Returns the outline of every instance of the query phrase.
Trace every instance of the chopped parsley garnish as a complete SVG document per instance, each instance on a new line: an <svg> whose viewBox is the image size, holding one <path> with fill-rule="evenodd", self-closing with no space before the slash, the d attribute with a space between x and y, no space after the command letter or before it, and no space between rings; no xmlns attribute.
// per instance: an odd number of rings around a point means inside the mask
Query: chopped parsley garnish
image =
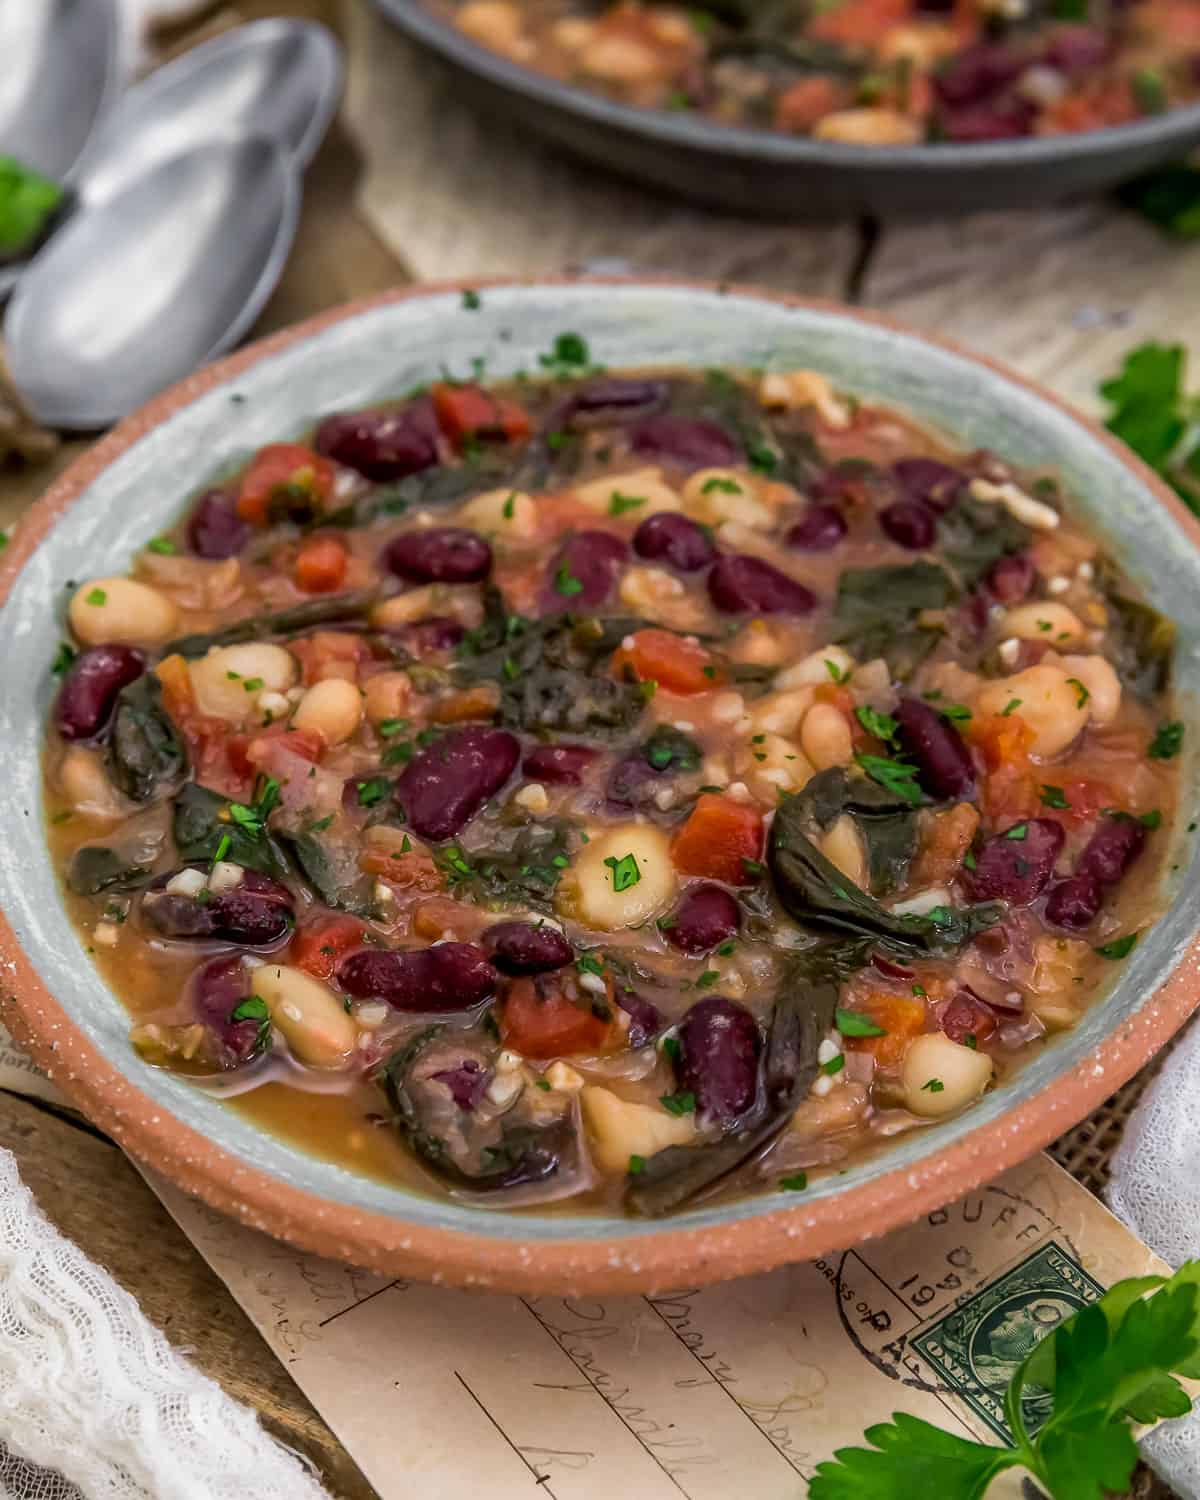
<svg viewBox="0 0 1200 1500"><path fill-rule="evenodd" d="M590 953L584 953L577 961L577 967L582 971L599 976L604 976L604 968L602 963Z"/></svg>
<svg viewBox="0 0 1200 1500"><path fill-rule="evenodd" d="M391 718L381 721L377 727L380 734L386 738L390 738L407 729L411 723L408 719L400 718Z"/></svg>
<svg viewBox="0 0 1200 1500"><path fill-rule="evenodd" d="M646 504L646 498L622 494L619 490L615 490L610 494L608 510L611 517L619 517L627 512L638 508Z"/></svg>
<svg viewBox="0 0 1200 1500"><path fill-rule="evenodd" d="M661 1096L659 1101L668 1112L676 1117L695 1112L696 1107L696 1095L688 1090L670 1095Z"/></svg>
<svg viewBox="0 0 1200 1500"><path fill-rule="evenodd" d="M391 783L385 778L377 777L356 783L358 803L363 807L373 807L387 796L391 788Z"/></svg>
<svg viewBox="0 0 1200 1500"><path fill-rule="evenodd" d="M1024 702L1019 698L1011 698L1002 711L1001 716L1008 717Z"/></svg>
<svg viewBox="0 0 1200 1500"><path fill-rule="evenodd" d="M869 777L887 790L914 806L920 806L925 800L916 779L918 767L902 760L859 753L855 757L856 762Z"/></svg>
<svg viewBox="0 0 1200 1500"><path fill-rule="evenodd" d="M716 950L717 955L727 957L732 955L735 950L736 944L734 940L728 940L720 945Z"/></svg>
<svg viewBox="0 0 1200 1500"><path fill-rule="evenodd" d="M166 556L174 555L178 550L176 544L167 537L155 537L147 545L147 550L154 554Z"/></svg>
<svg viewBox="0 0 1200 1500"><path fill-rule="evenodd" d="M714 969L709 969L701 973L696 982L697 987L704 988L710 987L717 982L720 976L719 971Z"/></svg>
<svg viewBox="0 0 1200 1500"><path fill-rule="evenodd" d="M899 726L894 717L877 711L867 704L856 708L856 716L863 729L875 737L887 743L893 743Z"/></svg>
<svg viewBox="0 0 1200 1500"><path fill-rule="evenodd" d="M477 311L481 306L481 299L479 293L472 289L465 289L462 294L462 306L464 310L471 311Z"/></svg>
<svg viewBox="0 0 1200 1500"><path fill-rule="evenodd" d="M618 893L622 892L639 883L641 875L635 855L630 852L618 858L611 855L604 860L604 864L612 870L613 890Z"/></svg>
<svg viewBox="0 0 1200 1500"><path fill-rule="evenodd" d="M1054 785L1041 785L1041 801L1044 806L1057 810L1069 809L1071 805L1062 788Z"/></svg>
<svg viewBox="0 0 1200 1500"><path fill-rule="evenodd" d="M1120 960L1126 958L1132 951L1136 945L1139 934L1135 932L1123 936L1103 945L1096 947L1094 951L1100 956L1109 960Z"/></svg>
<svg viewBox="0 0 1200 1500"><path fill-rule="evenodd" d="M911 991L914 997L923 998L927 996L927 992L924 986L918 983L913 983L911 987Z"/></svg>
<svg viewBox="0 0 1200 1500"><path fill-rule="evenodd" d="M835 1027L842 1035L848 1037L871 1037L887 1035L886 1029L878 1025L868 1017L858 1012L839 1008L835 1013Z"/></svg>
<svg viewBox="0 0 1200 1500"><path fill-rule="evenodd" d="M54 675L60 676L68 671L77 654L75 648L64 640L59 645L54 659L51 666L51 670Z"/></svg>
<svg viewBox="0 0 1200 1500"><path fill-rule="evenodd" d="M1067 679L1068 684L1072 686L1076 689L1076 707L1082 709L1088 701L1091 695L1086 686L1079 679L1071 677Z"/></svg>
<svg viewBox="0 0 1200 1500"><path fill-rule="evenodd" d="M504 501L501 512L502 516L505 520L512 520L514 516L516 492L511 492Z"/></svg>
<svg viewBox="0 0 1200 1500"><path fill-rule="evenodd" d="M778 1187L785 1191L804 1191L808 1185L807 1174L802 1171L782 1177L778 1181Z"/></svg>
<svg viewBox="0 0 1200 1500"><path fill-rule="evenodd" d="M677 1061L681 1055L682 1048L678 1038L672 1036L668 1036L662 1039L661 1050L667 1057L673 1061Z"/></svg>
<svg viewBox="0 0 1200 1500"><path fill-rule="evenodd" d="M95 607L101 607L105 605L107 601L107 595L105 591L97 587L90 590L85 597L85 603Z"/></svg>
<svg viewBox="0 0 1200 1500"><path fill-rule="evenodd" d="M747 457L750 467L757 472L767 475L773 474L778 466L778 456L774 450L761 443L751 441L746 446Z"/></svg>
<svg viewBox="0 0 1200 1500"><path fill-rule="evenodd" d="M1139 816L1139 820L1143 826L1152 831L1156 830L1162 825L1162 814L1160 810L1155 809Z"/></svg>
<svg viewBox="0 0 1200 1500"><path fill-rule="evenodd" d="M1174 757L1179 751L1182 744L1185 725L1179 721L1168 721L1160 724L1148 748L1148 754L1150 758L1167 760Z"/></svg>
<svg viewBox="0 0 1200 1500"><path fill-rule="evenodd" d="M831 659L825 658L824 664L831 679L835 684L841 684L847 682L851 675L850 670L845 670L839 667L837 663Z"/></svg>
<svg viewBox="0 0 1200 1500"><path fill-rule="evenodd" d="M1028 831L1028 823L1020 823L1007 830L1004 836L1007 840L1018 841L1022 841L1026 839Z"/></svg>
<svg viewBox="0 0 1200 1500"><path fill-rule="evenodd" d="M644 1171L646 1163L645 1158L640 1155L634 1154L629 1157L628 1170L629 1175L634 1176L638 1175Z"/></svg>
<svg viewBox="0 0 1200 1500"><path fill-rule="evenodd" d="M741 861L744 872L753 877L761 876L765 872L765 867L760 861L746 857L743 857Z"/></svg>
<svg viewBox="0 0 1200 1500"><path fill-rule="evenodd" d="M551 1091L551 1084L544 1078L535 1081L535 1086L541 1090L546 1091Z"/></svg>
<svg viewBox="0 0 1200 1500"><path fill-rule="evenodd" d="M944 1091L944 1085L942 1081L936 1078L930 1078L921 1087L923 1091L927 1091L933 1094L939 1093Z"/></svg>
<svg viewBox="0 0 1200 1500"><path fill-rule="evenodd" d="M845 1059L844 1054L839 1053L821 1065L820 1070L825 1076L833 1076L842 1071L845 1065Z"/></svg>
<svg viewBox="0 0 1200 1500"><path fill-rule="evenodd" d="M244 679L243 688L247 693L260 691L264 686L264 680L260 677L252 677Z"/></svg>
<svg viewBox="0 0 1200 1500"><path fill-rule="evenodd" d="M568 564L564 561L559 567L554 578L554 587L559 594L568 597L576 595L582 592L584 586L581 580L571 574Z"/></svg>
<svg viewBox="0 0 1200 1500"><path fill-rule="evenodd" d="M952 722L962 722L969 721L972 717L971 710L960 704L948 704L938 709L940 716Z"/></svg>
<svg viewBox="0 0 1200 1500"><path fill-rule="evenodd" d="M550 353L539 356L539 364L553 375L565 378L576 376L591 365L589 346L583 337L573 332L565 332L556 336Z"/></svg>
<svg viewBox="0 0 1200 1500"><path fill-rule="evenodd" d="M701 494L705 495L715 492L731 494L742 494L742 487L732 479L718 476L714 476L705 482L701 489Z"/></svg>

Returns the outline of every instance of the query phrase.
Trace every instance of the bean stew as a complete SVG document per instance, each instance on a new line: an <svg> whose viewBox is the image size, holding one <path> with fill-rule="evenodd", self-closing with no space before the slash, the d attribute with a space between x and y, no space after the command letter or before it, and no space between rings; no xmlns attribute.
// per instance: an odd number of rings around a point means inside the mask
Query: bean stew
<svg viewBox="0 0 1200 1500"><path fill-rule="evenodd" d="M304 440L269 444L200 493L176 529L148 541L129 573L75 586L44 761L49 839L87 949L131 1011L133 1048L320 1155L415 1188L506 1209L551 1202L658 1216L712 1194L793 1189L969 1106L1085 1013L1162 906L1157 879L1171 837L1182 727L1170 705L1173 627L1139 598L1076 519L1054 473L1019 470L1001 454L957 451L898 412L855 399L814 370L604 372L570 333L559 336L536 379L441 381L383 407L326 416Z"/></svg>
<svg viewBox="0 0 1200 1500"><path fill-rule="evenodd" d="M646 0L429 0L468 37L513 61L624 103L859 146L900 146L939 141L962 143L1073 133L1128 123L1200 98L1200 15L1193 0L701 0L690 6Z"/></svg>

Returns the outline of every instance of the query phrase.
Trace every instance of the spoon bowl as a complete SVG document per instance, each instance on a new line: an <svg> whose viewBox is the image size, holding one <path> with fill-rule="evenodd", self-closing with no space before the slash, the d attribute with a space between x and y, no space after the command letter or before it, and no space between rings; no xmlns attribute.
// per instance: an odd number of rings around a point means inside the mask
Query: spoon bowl
<svg viewBox="0 0 1200 1500"><path fill-rule="evenodd" d="M128 91L117 103L80 162L78 174L81 197L87 206L107 201L167 158L213 141L214 136L253 135L273 140L301 168L317 150L339 102L343 72L341 49L329 30L317 24L275 18L239 27L189 51Z"/></svg>
<svg viewBox="0 0 1200 1500"><path fill-rule="evenodd" d="M8 306L3 329L11 375L37 417L50 426L88 430L108 425L175 380L232 346L250 327L279 278L294 236L299 206L299 173L275 141L251 137L202 146L164 161L109 200L71 218L25 272Z"/></svg>

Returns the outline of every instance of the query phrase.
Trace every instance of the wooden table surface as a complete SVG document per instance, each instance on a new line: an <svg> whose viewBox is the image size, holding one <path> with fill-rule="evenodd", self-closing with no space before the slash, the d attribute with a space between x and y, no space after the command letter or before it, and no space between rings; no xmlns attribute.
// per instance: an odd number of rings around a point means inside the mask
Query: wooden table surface
<svg viewBox="0 0 1200 1500"><path fill-rule="evenodd" d="M581 168L494 122L483 127L361 0L299 0L289 5L239 1L203 6L202 24L171 41L185 44L218 28L263 14L306 14L335 25L349 47L346 105L307 177L303 220L289 268L254 332L262 334L328 306L408 280L582 267L667 271L762 283L879 308L1008 361L1088 410L1096 410L1096 387L1134 344L1150 339L1191 343L1200 331L1200 247L1167 242L1154 228L1103 199L1028 215L992 215L895 227L861 224L804 227L745 221L708 213ZM0 1134L48 1216L135 1295L148 1317L232 1395L256 1407L268 1429L315 1461L338 1500L369 1500L376 1494L131 1165L111 1142L79 1120L48 1105L0 1092ZM0 526L10 525L85 443L72 439L41 465L0 464Z"/></svg>

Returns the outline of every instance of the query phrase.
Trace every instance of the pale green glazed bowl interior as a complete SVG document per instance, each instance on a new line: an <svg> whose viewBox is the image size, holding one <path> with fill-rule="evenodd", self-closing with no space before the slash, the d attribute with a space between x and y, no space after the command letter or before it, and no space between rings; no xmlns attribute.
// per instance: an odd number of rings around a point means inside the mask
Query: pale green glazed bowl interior
<svg viewBox="0 0 1200 1500"><path fill-rule="evenodd" d="M659 1224L525 1212L517 1217L421 1196L317 1159L261 1131L207 1094L142 1062L128 1046L128 1014L93 968L65 912L43 838L39 770L40 740L56 682L49 671L60 637L67 580L125 571L137 547L172 523L197 489L261 445L297 435L323 413L391 398L444 370L467 376L474 356L485 356L489 377L534 370L558 333L569 330L586 337L595 360L610 367L651 364L813 367L852 393L895 404L965 447L986 446L1022 464L1057 468L1083 513L1153 603L1177 621L1179 714L1192 726L1200 679L1200 551L1149 488L1085 427L1024 385L918 337L837 312L679 286L575 284L484 289L478 311L468 310L456 291L405 298L344 318L266 358L175 412L121 453L54 526L17 578L0 615L6 658L0 690L0 735L7 784L5 834L0 851L0 905L46 986L95 1048L154 1103L247 1164L331 1203L368 1209L408 1223L526 1242L654 1236ZM1116 974L1115 984L1075 1030L1052 1042L1014 1081L990 1093L968 1114L906 1136L879 1157L817 1182L804 1197L811 1203L922 1160L1045 1089L1088 1057L1166 978L1195 934L1200 910L1194 841L1180 831L1166 893L1169 909ZM698 1207L664 1222L674 1229L724 1225L797 1204L795 1194L775 1194L737 1203ZM1200 736L1189 730L1180 830L1196 817L1192 756Z"/></svg>

